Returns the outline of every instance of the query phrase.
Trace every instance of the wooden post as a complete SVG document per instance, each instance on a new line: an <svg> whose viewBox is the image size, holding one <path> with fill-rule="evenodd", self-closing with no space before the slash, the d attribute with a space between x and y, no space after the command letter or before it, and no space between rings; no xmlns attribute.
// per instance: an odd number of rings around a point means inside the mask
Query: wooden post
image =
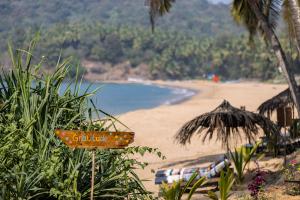
<svg viewBox="0 0 300 200"><path fill-rule="evenodd" d="M295 117L295 113L294 109L295 107L293 103L292 105L292 118L294 121Z"/></svg>
<svg viewBox="0 0 300 200"><path fill-rule="evenodd" d="M91 171L92 170L91 185L91 198L89 199L93 200L94 198L93 199L94 187L94 183L95 169L95 149L93 149L92 152L92 167Z"/></svg>
<svg viewBox="0 0 300 200"><path fill-rule="evenodd" d="M286 142L287 137L286 128L287 124L286 119L287 121L286 116L286 107L284 107L284 143L285 147L284 152L284 166L286 166L287 162L287 140Z"/></svg>

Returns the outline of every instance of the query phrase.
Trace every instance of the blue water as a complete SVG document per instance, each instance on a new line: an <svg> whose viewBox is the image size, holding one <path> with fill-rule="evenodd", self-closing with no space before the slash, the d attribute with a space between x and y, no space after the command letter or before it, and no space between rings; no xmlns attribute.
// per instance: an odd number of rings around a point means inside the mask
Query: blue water
<svg viewBox="0 0 300 200"><path fill-rule="evenodd" d="M114 83L93 83L89 90L92 91L100 87L100 89L92 99L96 105L96 107L110 114L116 115L140 109L148 109L156 107L161 105L174 104L187 99L194 95L195 91L184 89L176 88L164 87L153 85L142 84L134 83L126 83L122 84ZM81 91L85 91L89 87L90 83L86 82L81 85ZM67 84L66 84L60 89L64 90Z"/></svg>

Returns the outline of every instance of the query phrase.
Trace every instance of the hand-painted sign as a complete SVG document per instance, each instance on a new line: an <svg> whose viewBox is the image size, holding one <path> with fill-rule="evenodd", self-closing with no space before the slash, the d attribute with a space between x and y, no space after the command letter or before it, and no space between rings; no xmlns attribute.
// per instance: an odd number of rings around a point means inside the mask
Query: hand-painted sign
<svg viewBox="0 0 300 200"><path fill-rule="evenodd" d="M92 149L99 148L103 149L114 148L123 148L127 146L134 141L134 133L132 132L120 132L98 131L90 131L68 130L56 130L55 133L65 144L71 148L77 148Z"/></svg>

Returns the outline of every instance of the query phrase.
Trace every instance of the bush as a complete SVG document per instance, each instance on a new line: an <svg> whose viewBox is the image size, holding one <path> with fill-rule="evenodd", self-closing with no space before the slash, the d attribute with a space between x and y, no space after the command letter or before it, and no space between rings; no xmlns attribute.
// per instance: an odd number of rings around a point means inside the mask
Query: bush
<svg viewBox="0 0 300 200"><path fill-rule="evenodd" d="M251 149L244 146L239 149L235 149L234 153L230 151L230 156L234 166L237 177L237 181L240 183L242 183L244 179L244 172L247 166L256 152L257 149L259 145L259 143L252 147Z"/></svg>
<svg viewBox="0 0 300 200"><path fill-rule="evenodd" d="M234 174L232 170L228 169L227 172L222 171L220 177L220 179L218 183L219 193L220 191L220 196L218 199L218 195L215 193L211 191L208 192L208 197L213 200L228 200L232 193L231 192L232 187L235 181L234 176Z"/></svg>
<svg viewBox="0 0 300 200"><path fill-rule="evenodd" d="M96 123L92 121L93 112L99 112L99 110L89 107L88 100L96 91L90 93L86 92L82 94L80 90L80 83L76 77L75 86L71 80L65 91L60 91L62 84L67 83L66 77L70 69L67 60L57 64L55 72L49 75L45 75L41 73L42 62L33 65L33 58L31 53L35 45L34 40L27 51L19 50L15 52L9 47L12 65L11 71L0 74L0 183L1 187L0 194L0 199L89 199L90 188L91 166L90 152L83 149L69 149L54 134L54 129L109 130L117 120L110 115L108 121ZM132 158L132 154L150 152L162 155L157 150L145 147L131 147L126 149L116 150L96 150L95 194L95 199L141 199L152 198L150 194L144 187L138 176L134 172L134 168L144 168L147 163L142 163Z"/></svg>
<svg viewBox="0 0 300 200"><path fill-rule="evenodd" d="M265 176L265 172L261 171L258 167L253 178L251 183L249 184L248 185L248 189L250 192L251 197L256 200L257 199L262 199L259 197L263 197L264 195L265 187L266 183Z"/></svg>
<svg viewBox="0 0 300 200"><path fill-rule="evenodd" d="M300 179L300 163L296 163L298 162L295 160L291 160L289 164L284 168L283 173L284 171L285 180L288 181L296 181ZM286 183L286 193L290 195L300 195L300 185L296 183L288 183L290 182Z"/></svg>
<svg viewBox="0 0 300 200"><path fill-rule="evenodd" d="M183 180L175 182L171 185L165 184L164 182L160 188L160 193L164 200L182 200L184 192L185 193L190 188L188 195L187 200L190 200L194 194L197 189L202 186L206 183L206 178L204 177L201 178L196 181L196 179L199 175L199 174L195 172L184 186L182 188Z"/></svg>

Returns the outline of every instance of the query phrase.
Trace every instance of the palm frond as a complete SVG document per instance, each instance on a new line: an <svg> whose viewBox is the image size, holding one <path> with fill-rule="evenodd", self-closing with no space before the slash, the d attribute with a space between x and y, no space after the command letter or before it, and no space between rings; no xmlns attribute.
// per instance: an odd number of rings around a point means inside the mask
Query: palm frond
<svg viewBox="0 0 300 200"><path fill-rule="evenodd" d="M267 20L270 27L274 30L276 29L280 16L282 1L283 0L259 0L255 1L243 0L234 0L232 6L231 13L233 17L233 18L237 23L246 27L249 33L250 40L252 41L257 32L260 32L263 36L265 35L263 30L260 25L260 23L252 9L249 3L257 4L257 6L261 11Z"/></svg>
<svg viewBox="0 0 300 200"><path fill-rule="evenodd" d="M172 6L172 2L173 3L176 1L174 0L146 0L145 3L145 5L149 7L149 13L150 21L152 29L153 32L155 28L155 22L157 17L162 16L169 12Z"/></svg>
<svg viewBox="0 0 300 200"><path fill-rule="evenodd" d="M264 0L263 2L262 0L262 5L264 12L265 16L267 16L269 24L273 29L274 30L275 30L278 24L278 23L280 16L282 5L282 0Z"/></svg>
<svg viewBox="0 0 300 200"><path fill-rule="evenodd" d="M210 141L213 137L214 133L216 133L216 141L220 140L224 146L228 146L231 139L237 140L238 138L242 139L241 133L243 132L247 139L253 141L258 134L260 128L272 134L278 134L278 131L275 124L274 124L267 118L261 115L239 109L232 106L230 104L228 101L224 100L222 104L212 111L199 116L188 122L180 129L175 138L179 143L183 144L190 143L192 136L196 133L203 136L203 142L208 138ZM203 134L201 133L206 132Z"/></svg>
<svg viewBox="0 0 300 200"><path fill-rule="evenodd" d="M234 20L240 25L244 25L247 29L249 33L250 40L254 39L253 38L253 36L255 36L257 32L259 23L257 18L253 11L252 11L248 1L246 0L234 0L232 6L231 13L233 17Z"/></svg>

